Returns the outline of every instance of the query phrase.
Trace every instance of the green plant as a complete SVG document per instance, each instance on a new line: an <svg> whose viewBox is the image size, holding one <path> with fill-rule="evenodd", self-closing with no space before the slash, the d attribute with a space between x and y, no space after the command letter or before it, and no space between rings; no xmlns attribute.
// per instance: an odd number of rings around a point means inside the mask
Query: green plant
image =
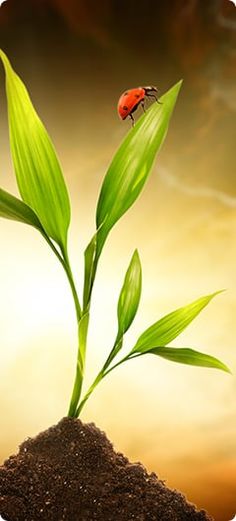
<svg viewBox="0 0 236 521"><path fill-rule="evenodd" d="M178 83L162 96L162 105L154 103L129 132L114 157L103 182L97 206L96 219L96 232L84 252L84 278L83 301L81 306L75 285L68 254L67 237L70 218L70 203L64 178L52 143L42 123L34 109L24 84L13 70L6 55L0 50L0 55L5 69L11 153L18 186L22 201L0 188L0 215L6 218L20 221L34 227L40 232L63 266L71 288L75 306L78 328L78 354L75 380L68 415L74 417L78 417L87 399L100 381L120 364L149 353L177 362L198 366L210 367L229 372L228 367L216 358L188 348L167 347L202 310L218 292L201 298L192 303L169 314L152 325L140 336L132 350L123 358L112 363L122 349L125 334L130 327L138 309L141 292L141 265L137 249L134 253L125 276L118 303L118 324L115 342L101 370L83 398L81 396L85 367L86 350L91 298L99 259L108 235L115 224L137 199L149 175L156 155L165 139L170 118L182 83Z"/></svg>

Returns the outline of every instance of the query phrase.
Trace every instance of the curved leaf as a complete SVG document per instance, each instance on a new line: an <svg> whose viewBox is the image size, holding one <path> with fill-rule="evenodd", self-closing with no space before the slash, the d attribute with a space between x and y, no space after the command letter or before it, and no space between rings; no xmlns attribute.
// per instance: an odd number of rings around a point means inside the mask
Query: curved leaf
<svg viewBox="0 0 236 521"><path fill-rule="evenodd" d="M22 81L12 68L6 55L0 49L0 57L4 65L6 76L6 84L11 151L19 190L23 200L34 210L48 235L60 245L66 246L67 232L70 220L70 207L68 194L63 176L54 148L48 135L32 104L27 91Z"/></svg>
<svg viewBox="0 0 236 521"><path fill-rule="evenodd" d="M42 226L37 216L30 207L20 200L11 194L7 192L0 188L0 216L5 218L22 222L29 225L33 226L41 231L43 230Z"/></svg>
<svg viewBox="0 0 236 521"><path fill-rule="evenodd" d="M219 291L212 294L200 298L188 305L180 308L163 317L147 329L139 338L136 344L131 352L145 352L155 348L158 346L163 347L170 343L173 340L192 322L201 311L212 299L216 295L222 291Z"/></svg>
<svg viewBox="0 0 236 521"><path fill-rule="evenodd" d="M146 352L157 355L168 360L183 364L219 369L229 373L231 373L230 369L222 362L216 358L204 353L199 352L189 348L175 348L169 347L165 348L163 347L159 347Z"/></svg>
<svg viewBox="0 0 236 521"><path fill-rule="evenodd" d="M155 157L163 142L167 132L169 122L182 82L180 81L165 94L161 98L163 104L154 103L138 121L125 138L114 157L103 182L98 202L96 217L97 229L101 226L98 236L98 257L101 252L103 245L110 230L120 218L131 206L135 201L140 193L150 173Z"/></svg>
<svg viewBox="0 0 236 521"><path fill-rule="evenodd" d="M125 276L124 282L121 291L118 303L118 322L119 330L118 337L124 334L129 328L132 323L137 312L141 294L142 276L142 270L139 256L137 250L135 250Z"/></svg>

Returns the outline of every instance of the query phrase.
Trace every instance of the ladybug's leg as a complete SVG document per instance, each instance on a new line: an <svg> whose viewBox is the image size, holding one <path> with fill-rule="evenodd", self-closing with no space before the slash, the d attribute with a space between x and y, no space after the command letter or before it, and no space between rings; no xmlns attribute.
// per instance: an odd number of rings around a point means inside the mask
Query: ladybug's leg
<svg viewBox="0 0 236 521"><path fill-rule="evenodd" d="M135 121L132 114L136 111L138 107L140 102L142 101L140 99L135 106L133 108L129 114L130 117L132 121L132 126L134 126L135 122Z"/></svg>
<svg viewBox="0 0 236 521"><path fill-rule="evenodd" d="M130 113L129 116L132 121L132 127L134 127L135 121L133 117L132 113Z"/></svg>
<svg viewBox="0 0 236 521"><path fill-rule="evenodd" d="M146 112L145 105L144 99L143 101L142 99L141 104L142 108L144 112Z"/></svg>
<svg viewBox="0 0 236 521"><path fill-rule="evenodd" d="M162 102L160 102L156 96L157 95L152 94L148 94L147 92L146 96L148 97L151 97L155 99L157 103L162 104Z"/></svg>

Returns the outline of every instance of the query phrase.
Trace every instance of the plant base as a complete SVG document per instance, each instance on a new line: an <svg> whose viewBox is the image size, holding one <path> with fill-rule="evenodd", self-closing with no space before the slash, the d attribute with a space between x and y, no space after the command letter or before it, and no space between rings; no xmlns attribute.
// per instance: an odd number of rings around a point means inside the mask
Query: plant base
<svg viewBox="0 0 236 521"><path fill-rule="evenodd" d="M177 491L171 490L153 473L149 474L140 463L131 464L121 453L116 453L106 435L93 424L83 424L79 419L63 418L58 424L41 433L34 438L30 438L23 442L17 455L11 456L0 469L0 513L3 519L10 521L163 521L214 521L204 510L198 511L194 505L187 502L184 496Z"/></svg>

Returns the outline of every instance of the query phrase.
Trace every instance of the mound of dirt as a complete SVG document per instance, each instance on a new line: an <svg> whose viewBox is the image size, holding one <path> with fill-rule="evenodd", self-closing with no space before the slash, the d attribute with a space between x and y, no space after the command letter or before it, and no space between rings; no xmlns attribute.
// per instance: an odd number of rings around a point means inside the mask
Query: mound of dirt
<svg viewBox="0 0 236 521"><path fill-rule="evenodd" d="M17 455L11 456L0 468L0 513L3 519L10 521L156 521L210 521L214 520L204 510L198 511L194 505L187 502L184 496L177 491L171 490L153 473L149 474L140 463L132 463L120 453L115 452L112 445L105 435L93 423L83 424L79 419L63 418L58 424L41 433L34 438L30 438L23 442Z"/></svg>

